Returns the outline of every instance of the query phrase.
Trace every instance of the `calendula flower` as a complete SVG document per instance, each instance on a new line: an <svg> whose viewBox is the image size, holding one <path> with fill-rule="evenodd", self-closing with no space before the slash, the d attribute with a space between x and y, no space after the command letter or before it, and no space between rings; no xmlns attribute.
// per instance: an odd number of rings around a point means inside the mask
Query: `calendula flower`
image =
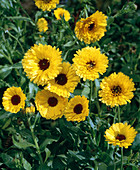
<svg viewBox="0 0 140 170"><path fill-rule="evenodd" d="M59 0L35 0L35 4L38 8L43 10L44 11L52 11L50 10L56 8L56 4L59 4Z"/></svg>
<svg viewBox="0 0 140 170"><path fill-rule="evenodd" d="M45 45L39 44L40 45L35 45L29 49L25 55L23 60L22 61L23 68L27 75L30 79L32 81L38 85L42 85L42 86L46 85L48 80L51 79L53 79L58 75L62 68L62 65L61 60L62 62L61 55L61 51L58 50L60 49L56 49L56 48L49 45Z"/></svg>
<svg viewBox="0 0 140 170"><path fill-rule="evenodd" d="M109 77L105 77L102 81L100 85L101 90L99 92L99 97L101 97L101 101L107 105L110 105L112 107L127 104L128 101L130 103L134 95L133 96L133 91L135 91L134 84L132 81L132 79L128 79L130 78L124 74L120 72L118 74L114 73L112 73Z"/></svg>
<svg viewBox="0 0 140 170"><path fill-rule="evenodd" d="M48 22L44 19L46 18L40 18L39 20L38 18L37 25L40 33L41 32L46 32L47 29L48 31Z"/></svg>
<svg viewBox="0 0 140 170"><path fill-rule="evenodd" d="M3 99L2 103L4 107L5 110L12 113L16 113L20 111L20 109L23 109L25 105L26 96L25 95L20 87L14 87L14 86L9 88L4 92L3 96L2 101Z"/></svg>
<svg viewBox="0 0 140 170"><path fill-rule="evenodd" d="M43 91L38 91L37 95L36 93L35 102L36 106L38 111L40 112L41 116L47 119L51 119L56 120L57 118L61 118L63 116L63 112L65 108L66 104L67 106L68 99L66 98L62 98L64 97L58 96L58 95L47 90L41 90Z"/></svg>
<svg viewBox="0 0 140 170"><path fill-rule="evenodd" d="M28 114L35 113L35 107L33 106L29 106L31 107L26 107L26 108L25 110L26 114L30 113Z"/></svg>
<svg viewBox="0 0 140 170"><path fill-rule="evenodd" d="M70 18L70 14L69 11L66 10L62 8L56 8L58 9L54 10L54 14L57 20L58 20L62 19L60 18L64 16L64 18L67 22Z"/></svg>
<svg viewBox="0 0 140 170"><path fill-rule="evenodd" d="M82 49L83 50L79 50L78 49L77 54L74 55L73 62L74 62L73 66L76 71L76 74L80 76L85 81L87 79L92 80L92 81L96 79L97 78L99 78L99 74L101 74L105 73L108 66L108 57L103 54L101 54L100 49L95 47L93 48L88 46Z"/></svg>
<svg viewBox="0 0 140 170"><path fill-rule="evenodd" d="M92 42L98 41L103 37L105 32L106 32L107 20L107 16L106 16L101 12L97 11L89 17L85 19L83 18L79 19L81 20L77 22L76 25L75 29L75 33L77 37L80 41L84 41L86 44L90 44Z"/></svg>
<svg viewBox="0 0 140 170"><path fill-rule="evenodd" d="M66 116L67 121L76 121L81 122L79 121L84 121L89 114L88 104L89 102L85 96L75 96L75 97L70 99L70 101L69 101L67 106L64 112L65 118Z"/></svg>
<svg viewBox="0 0 140 170"><path fill-rule="evenodd" d="M135 131L135 129L126 123L125 124L121 123L115 123L117 124L113 124L110 128L105 131L105 135L104 135L109 144L113 144L114 146L118 145L119 147L123 147L128 148L128 146L132 145L133 142L135 137L136 137L137 131Z"/></svg>
<svg viewBox="0 0 140 170"><path fill-rule="evenodd" d="M56 93L57 95L65 97L69 97L71 92L72 94L74 90L80 80L79 76L77 76L75 71L71 65L71 64L64 62L62 64L63 69L62 67L62 69L55 79L49 80L46 87L44 88L47 89L52 92Z"/></svg>

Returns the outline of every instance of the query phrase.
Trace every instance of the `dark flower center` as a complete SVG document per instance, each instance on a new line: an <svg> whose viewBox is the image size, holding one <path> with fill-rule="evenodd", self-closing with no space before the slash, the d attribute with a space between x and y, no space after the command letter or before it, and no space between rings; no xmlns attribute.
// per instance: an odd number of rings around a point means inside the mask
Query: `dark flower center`
<svg viewBox="0 0 140 170"><path fill-rule="evenodd" d="M90 24L88 28L90 32L94 27L96 25L93 23L91 24Z"/></svg>
<svg viewBox="0 0 140 170"><path fill-rule="evenodd" d="M89 66L88 67L92 68L96 65L94 61L92 61L85 63Z"/></svg>
<svg viewBox="0 0 140 170"><path fill-rule="evenodd" d="M60 74L55 78L55 82L60 85L65 85L67 82L67 78L65 74Z"/></svg>
<svg viewBox="0 0 140 170"><path fill-rule="evenodd" d="M126 138L124 135L120 134L118 134L116 138L117 139L120 141L127 139Z"/></svg>
<svg viewBox="0 0 140 170"><path fill-rule="evenodd" d="M38 63L41 70L46 70L48 68L50 64L48 60L46 59L42 59L44 60L40 60L39 63Z"/></svg>
<svg viewBox="0 0 140 170"><path fill-rule="evenodd" d="M81 104L77 104L74 108L74 112L77 114L81 114L83 109L83 106Z"/></svg>
<svg viewBox="0 0 140 170"><path fill-rule="evenodd" d="M49 106L53 107L57 105L58 101L57 98L53 97L50 97L48 100L48 102Z"/></svg>
<svg viewBox="0 0 140 170"><path fill-rule="evenodd" d="M113 86L113 88L111 90L114 96L118 96L121 92L122 91L120 86Z"/></svg>
<svg viewBox="0 0 140 170"><path fill-rule="evenodd" d="M12 95L11 101L13 105L18 105L19 104L21 100L19 95L14 95L13 97Z"/></svg>

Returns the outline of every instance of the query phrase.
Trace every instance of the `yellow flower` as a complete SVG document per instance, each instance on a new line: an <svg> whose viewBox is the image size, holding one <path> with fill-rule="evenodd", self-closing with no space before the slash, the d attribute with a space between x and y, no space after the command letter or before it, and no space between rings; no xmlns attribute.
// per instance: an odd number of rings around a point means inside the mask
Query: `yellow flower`
<svg viewBox="0 0 140 170"><path fill-rule="evenodd" d="M79 121L84 121L89 114L88 104L89 102L85 96L75 96L75 97L70 99L70 101L69 101L65 111L64 112L65 118L66 116L67 121L76 121L81 122Z"/></svg>
<svg viewBox="0 0 140 170"><path fill-rule="evenodd" d="M37 25L40 33L41 32L46 32L47 29L48 31L48 22L44 19L46 18L40 18L39 20L38 18Z"/></svg>
<svg viewBox="0 0 140 170"><path fill-rule="evenodd" d="M84 18L80 18L82 19L76 23L75 32L75 33L77 37L80 41L84 41L86 44L90 44L92 42L98 41L104 36L104 32L106 32L107 20L107 16L106 16L101 12L97 11L89 17L85 19Z"/></svg>
<svg viewBox="0 0 140 170"><path fill-rule="evenodd" d="M38 85L42 85L43 86L48 83L46 82L50 79L53 79L58 75L62 68L62 65L61 60L62 62L61 55L61 51L58 50L60 49L56 49L56 48L49 45L45 45L39 44L40 45L35 45L29 49L25 55L23 60L22 61L23 68L27 75L30 79L32 81Z"/></svg>
<svg viewBox="0 0 140 170"><path fill-rule="evenodd" d="M136 137L137 131L135 131L135 129L129 125L128 126L126 122L125 124L122 123L115 123L117 124L113 124L110 128L105 131L105 135L103 136L106 138L106 142L107 140L109 144L113 144L114 146L119 145L119 147L123 147L128 148L128 146L132 145L133 142L135 137Z"/></svg>
<svg viewBox="0 0 140 170"><path fill-rule="evenodd" d="M44 11L52 11L50 10L56 8L56 4L59 4L59 0L35 0L35 4L36 6Z"/></svg>
<svg viewBox="0 0 140 170"><path fill-rule="evenodd" d="M4 93L3 96L2 100L3 99L2 105L3 103L4 109L8 112L15 113L19 112L21 108L23 109L25 105L26 96L25 95L20 87L12 87L8 88Z"/></svg>
<svg viewBox="0 0 140 170"><path fill-rule="evenodd" d="M112 107L127 104L127 102L131 102L130 100L132 99L134 95L133 96L133 91L137 89L134 88L134 82L133 84L132 79L129 79L129 77L120 72L118 74L114 73L112 73L109 77L105 77L102 81L100 85L101 89L99 92L99 97L101 97L101 99L100 100L107 105L110 105Z"/></svg>
<svg viewBox="0 0 140 170"><path fill-rule="evenodd" d="M31 107L27 107L25 110L26 114L31 113L35 113L35 107L34 106L29 106Z"/></svg>
<svg viewBox="0 0 140 170"><path fill-rule="evenodd" d="M69 11L66 10L62 8L56 8L58 9L54 10L54 14L58 21L59 19L60 21L61 17L65 16L64 17L67 22L70 18L70 14Z"/></svg>
<svg viewBox="0 0 140 170"><path fill-rule="evenodd" d="M52 92L56 93L57 95L65 97L69 97L71 92L72 94L74 90L80 80L80 79L76 74L75 70L74 70L72 65L71 67L71 64L64 62L62 63L62 67L63 67L61 71L57 76L55 79L49 80L46 87L44 88L47 89Z"/></svg>
<svg viewBox="0 0 140 170"><path fill-rule="evenodd" d="M66 105L68 101L68 99L66 98L62 98L64 97L58 96L58 95L47 90L41 90L43 91L38 91L37 95L36 93L35 102L36 106L38 111L40 112L41 116L47 119L51 119L56 120L57 118L61 118L63 115L63 110L64 110Z"/></svg>
<svg viewBox="0 0 140 170"><path fill-rule="evenodd" d="M99 77L99 72L101 75L106 72L106 68L108 67L108 57L103 54L101 54L100 49L95 47L93 48L88 46L82 49L83 50L79 50L78 49L77 54L74 55L73 62L74 62L73 66L76 71L76 74L80 76L85 81L87 79L92 80L92 81Z"/></svg>

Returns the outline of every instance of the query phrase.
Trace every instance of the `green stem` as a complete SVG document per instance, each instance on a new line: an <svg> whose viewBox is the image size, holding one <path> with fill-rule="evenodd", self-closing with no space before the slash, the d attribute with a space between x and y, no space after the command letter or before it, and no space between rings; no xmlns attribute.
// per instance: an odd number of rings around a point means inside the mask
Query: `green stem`
<svg viewBox="0 0 140 170"><path fill-rule="evenodd" d="M118 121L121 122L120 113L120 107L118 105Z"/></svg>
<svg viewBox="0 0 140 170"><path fill-rule="evenodd" d="M116 110L116 108L114 108L115 115L114 118L113 122L115 125L117 114L118 114Z"/></svg>
<svg viewBox="0 0 140 170"><path fill-rule="evenodd" d="M121 147L121 170L123 170L123 147Z"/></svg>
<svg viewBox="0 0 140 170"><path fill-rule="evenodd" d="M90 109L90 114L91 112L91 105L92 95L92 91L93 83L91 79L90 84L90 95L89 99Z"/></svg>
<svg viewBox="0 0 140 170"><path fill-rule="evenodd" d="M6 33L8 33L10 37L11 36L13 38L17 41L21 48L23 53L25 53L24 49L18 39L14 36L7 30Z"/></svg>
<svg viewBox="0 0 140 170"><path fill-rule="evenodd" d="M31 124L30 119L29 117L28 120L29 126L31 131L32 137L34 141L36 148L40 161L41 164L43 164L43 161L40 150L36 137L34 133L34 130Z"/></svg>
<svg viewBox="0 0 140 170"><path fill-rule="evenodd" d="M116 158L115 151L116 153L116 148L114 148L114 170L116 170L116 163L115 160L116 162Z"/></svg>

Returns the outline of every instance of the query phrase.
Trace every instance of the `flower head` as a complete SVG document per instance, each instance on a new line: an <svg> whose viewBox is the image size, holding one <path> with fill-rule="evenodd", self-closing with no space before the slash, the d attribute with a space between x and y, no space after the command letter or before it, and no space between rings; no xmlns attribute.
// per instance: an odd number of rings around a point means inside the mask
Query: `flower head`
<svg viewBox="0 0 140 170"><path fill-rule="evenodd" d="M32 81L38 85L42 85L43 86L48 83L46 82L50 79L53 79L58 75L62 68L62 64L61 61L62 61L61 57L61 53L58 48L57 50L56 48L49 45L45 45L39 44L40 45L35 45L29 49L25 55L23 60L22 61L23 68L27 75L30 79Z"/></svg>
<svg viewBox="0 0 140 170"><path fill-rule="evenodd" d="M89 17L85 19L84 18L80 18L82 19L76 23L75 32L75 33L77 37L80 41L84 41L86 44L90 44L92 42L98 41L104 36L104 32L106 32L107 20L107 16L106 16L101 12L97 11Z"/></svg>
<svg viewBox="0 0 140 170"><path fill-rule="evenodd" d="M20 111L21 107L23 109L25 105L26 96L25 95L20 87L11 87L9 88L4 92L2 100L3 100L2 104L3 104L5 110L12 113L18 113L16 112Z"/></svg>
<svg viewBox="0 0 140 170"><path fill-rule="evenodd" d="M48 31L48 22L44 19L46 18L40 18L37 22L37 27L38 25L39 32L46 32L47 29Z"/></svg>
<svg viewBox="0 0 140 170"><path fill-rule="evenodd" d="M84 121L89 114L88 104L89 102L85 96L75 96L75 97L70 99L70 101L69 101L67 106L64 112L65 118L66 116L67 121L76 121L81 122L79 121Z"/></svg>
<svg viewBox="0 0 140 170"><path fill-rule="evenodd" d="M62 98L64 97L58 96L58 95L47 90L41 90L43 91L38 91L37 95L36 93L35 102L36 106L38 111L40 112L41 116L47 119L51 119L56 120L57 118L61 118L63 116L63 112L68 101L68 99L66 98Z"/></svg>
<svg viewBox="0 0 140 170"><path fill-rule="evenodd" d="M71 64L64 62L62 64L63 69L62 67L62 69L55 79L49 80L46 87L44 88L47 89L52 92L56 93L57 95L65 97L69 97L71 92L72 94L74 90L80 80L79 76L77 76L75 71L71 65Z"/></svg>
<svg viewBox="0 0 140 170"><path fill-rule="evenodd" d="M103 54L101 54L100 49L95 47L93 48L88 46L82 49L83 50L79 50L78 49L77 54L74 55L73 62L74 62L73 66L76 71L76 74L80 76L85 81L87 79L92 80L92 81L99 77L99 73L102 74L105 72L106 72L106 68L108 67L108 57Z"/></svg>
<svg viewBox="0 0 140 170"><path fill-rule="evenodd" d="M58 21L59 19L60 21L61 17L65 16L64 17L67 22L70 18L70 14L69 11L66 10L62 8L56 8L58 9L54 10L54 14Z"/></svg>
<svg viewBox="0 0 140 170"><path fill-rule="evenodd" d="M35 4L36 6L44 11L52 11L50 10L56 8L56 4L59 4L59 0L35 0Z"/></svg>
<svg viewBox="0 0 140 170"><path fill-rule="evenodd" d="M119 147L123 147L128 148L128 146L132 145L133 142L135 137L136 137L137 131L135 131L135 129L126 123L125 124L121 123L115 123L117 124L113 124L110 128L105 131L105 135L104 135L109 144L113 144L114 146L119 145Z"/></svg>
<svg viewBox="0 0 140 170"><path fill-rule="evenodd" d="M130 100L132 99L134 95L133 94L134 89L135 91L134 84L132 81L132 79L129 79L129 77L120 72L118 74L114 73L112 73L109 77L105 77L102 81L100 85L101 89L99 92L99 97L101 97L101 101L107 105L110 105L112 107L127 104L127 102L131 102Z"/></svg>

